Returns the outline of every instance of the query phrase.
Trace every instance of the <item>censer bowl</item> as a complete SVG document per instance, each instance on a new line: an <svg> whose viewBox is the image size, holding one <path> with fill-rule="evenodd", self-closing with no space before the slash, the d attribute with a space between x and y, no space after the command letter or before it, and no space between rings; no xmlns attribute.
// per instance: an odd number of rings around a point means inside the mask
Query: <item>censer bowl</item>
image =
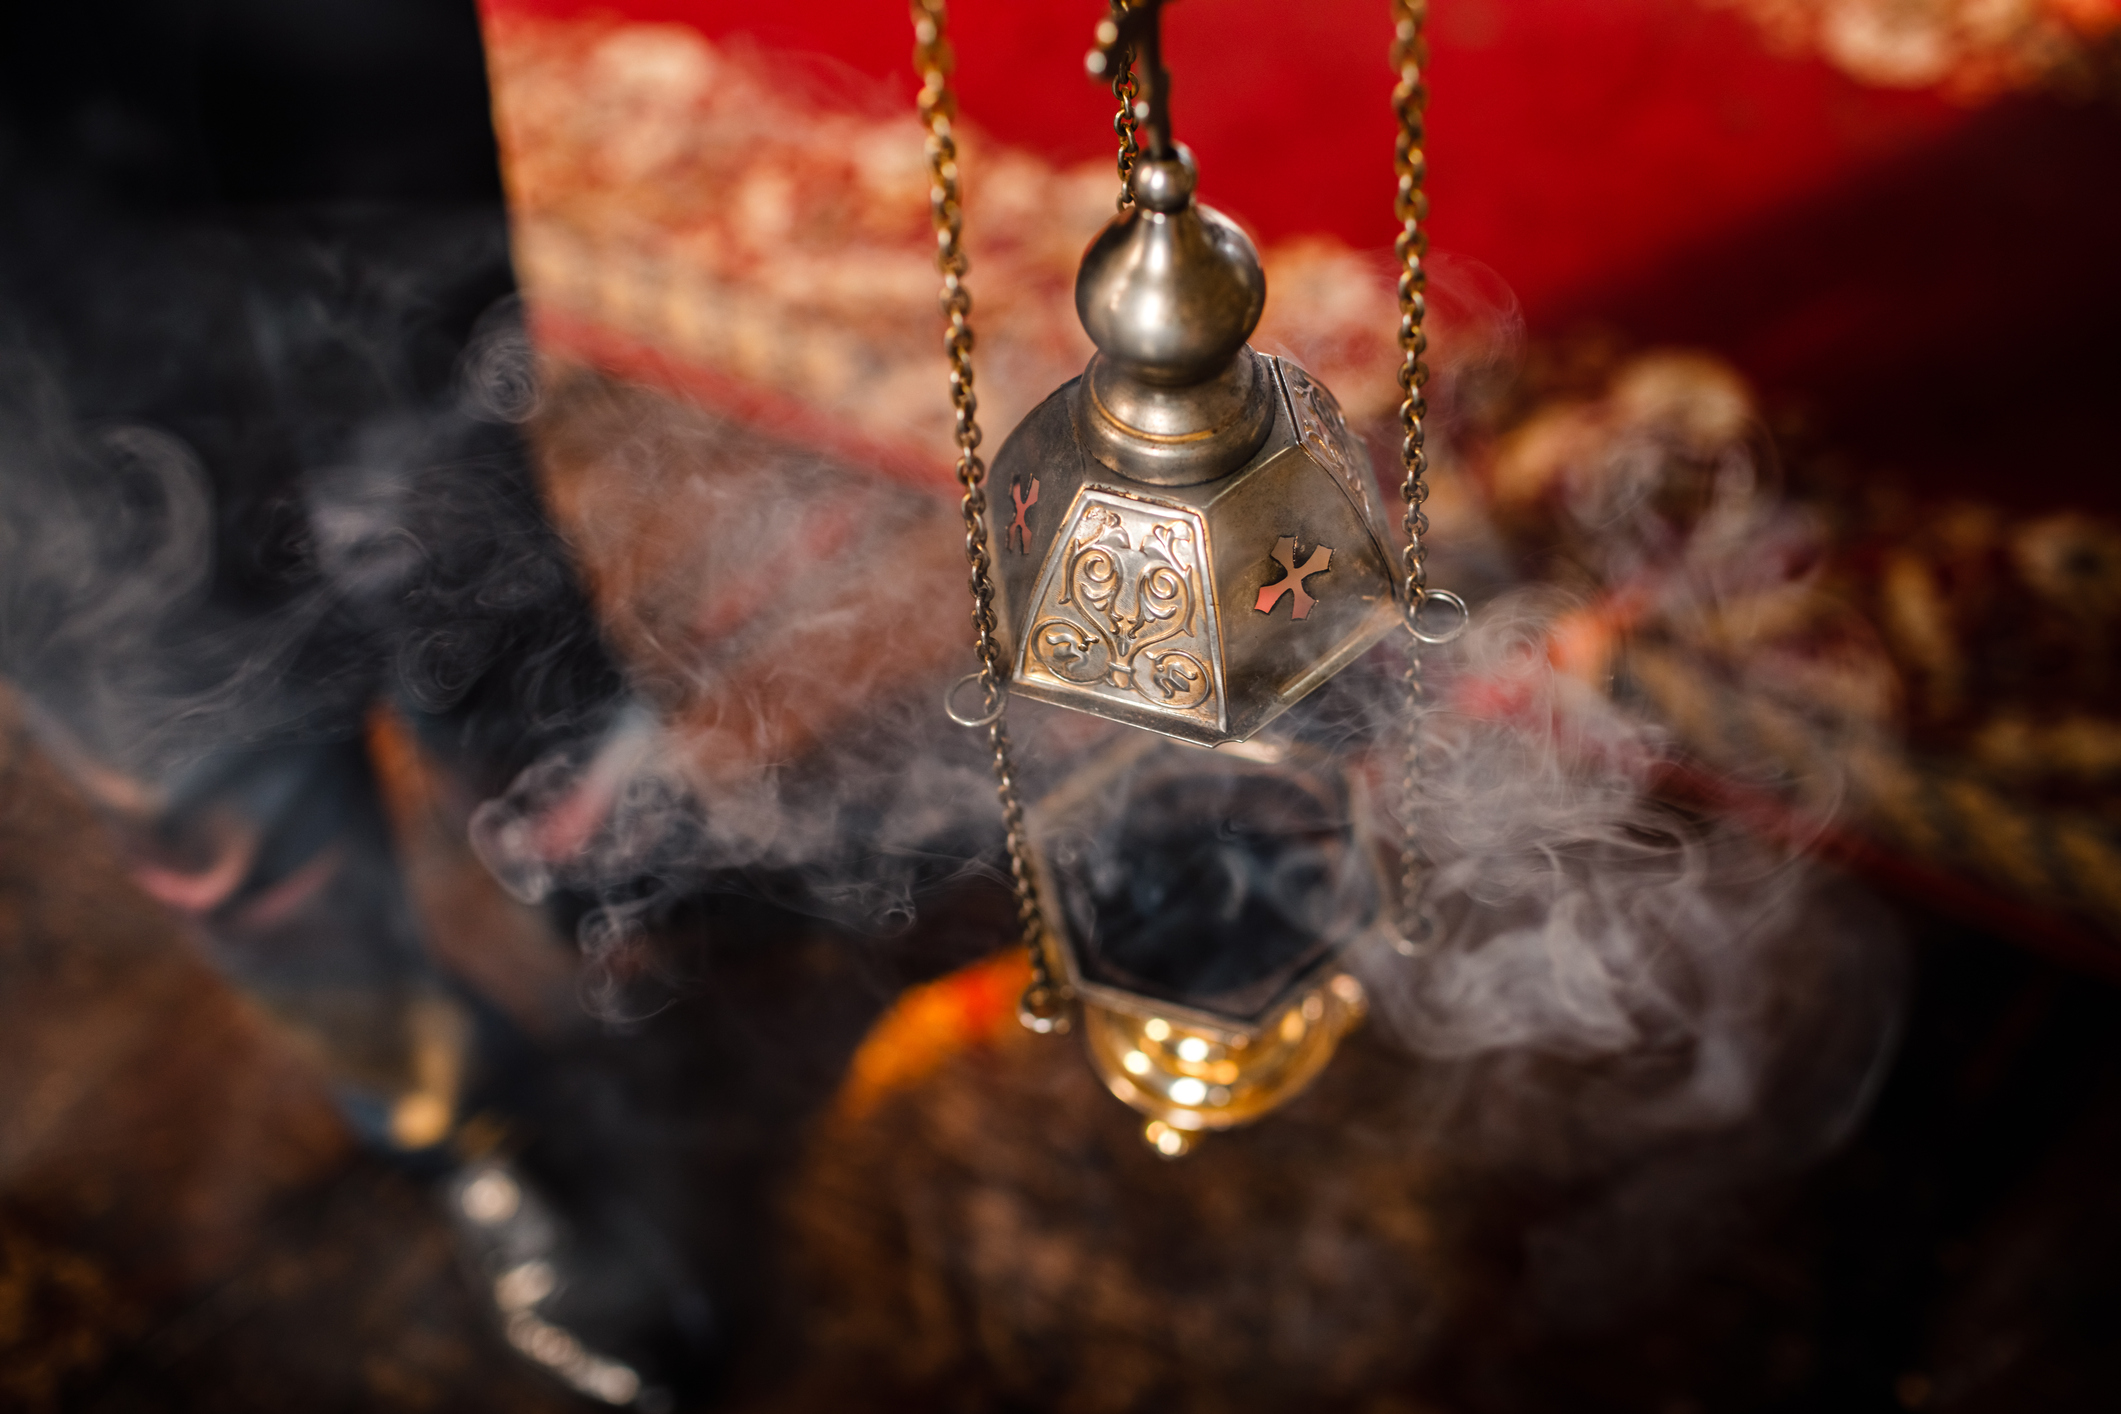
<svg viewBox="0 0 2121 1414"><path fill-rule="evenodd" d="M1356 830L1353 794L1347 774L1325 753L1280 748L1278 760L1247 759L1147 738L1132 740L1058 790L1039 811L1038 858L1055 962L1080 1000L1091 1059L1110 1089L1153 1119L1150 1140L1163 1152L1183 1152L1193 1134L1254 1119L1294 1095L1328 1060L1339 1038L1363 1013L1360 987L1333 964L1378 918L1381 890L1377 861Z"/></svg>

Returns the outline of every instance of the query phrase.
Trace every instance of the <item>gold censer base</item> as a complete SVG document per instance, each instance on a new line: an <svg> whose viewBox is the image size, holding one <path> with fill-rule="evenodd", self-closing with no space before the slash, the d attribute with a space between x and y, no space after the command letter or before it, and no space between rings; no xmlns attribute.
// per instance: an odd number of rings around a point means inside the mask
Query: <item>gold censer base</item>
<svg viewBox="0 0 2121 1414"><path fill-rule="evenodd" d="M1204 1132L1242 1125L1280 1106L1306 1087L1330 1060L1340 1040L1364 1018L1367 1003L1360 983L1350 974L1336 973L1296 995L1284 1008L1249 1031L1215 1029L1159 1013L1149 1001L1139 1010L1083 1001L1083 1037L1095 1070L1115 1096L1148 1117L1143 1137L1159 1154L1175 1159L1190 1151Z"/></svg>

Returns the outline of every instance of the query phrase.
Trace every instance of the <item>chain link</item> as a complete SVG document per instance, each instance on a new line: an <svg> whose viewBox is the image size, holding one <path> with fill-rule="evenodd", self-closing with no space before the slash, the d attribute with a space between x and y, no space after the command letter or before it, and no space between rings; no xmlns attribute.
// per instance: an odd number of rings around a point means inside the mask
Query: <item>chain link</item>
<svg viewBox="0 0 2121 1414"><path fill-rule="evenodd" d="M1392 100L1397 121L1395 214L1403 225L1394 247L1400 263L1398 340L1403 356L1397 379L1404 395L1400 408L1404 547L1402 601L1409 641L1403 680L1404 759L1399 803L1402 820L1399 932L1403 947L1419 950L1433 930L1423 908L1427 871L1419 836L1419 812L1423 797L1420 769L1424 700L1420 612L1430 595L1426 565L1428 529L1425 434L1427 367L1425 353L1427 221L1425 129L1427 49L1424 34L1428 0L1390 0L1395 29L1390 62L1398 78Z"/></svg>
<svg viewBox="0 0 2121 1414"><path fill-rule="evenodd" d="M949 389L955 414L956 474L963 491L961 502L978 671L994 774L1005 826L1005 843L1020 933L1034 977L1018 1012L1025 1026L1040 1033L1067 1030L1066 1001L1055 986L1045 946L1004 708L1007 672L996 630L990 542L987 527L986 467L977 450L981 441L972 364L971 298L964 279L969 266L962 244L962 206L954 124L957 103L949 82L955 60L946 35L946 0L911 0L911 13L916 39L914 63L922 82L917 108L925 130L932 224L937 241L936 266L943 278L939 304L946 321L944 347L949 365Z"/></svg>
<svg viewBox="0 0 2121 1414"><path fill-rule="evenodd" d="M1122 50L1115 57L1120 68L1111 85L1111 92L1119 107L1113 122L1113 129L1119 140L1117 168L1121 183L1116 207L1123 211L1132 206L1131 173L1139 155L1136 133L1138 122L1136 111L1139 89L1131 51ZM1125 6L1126 0L1114 0L1113 11L1115 20Z"/></svg>

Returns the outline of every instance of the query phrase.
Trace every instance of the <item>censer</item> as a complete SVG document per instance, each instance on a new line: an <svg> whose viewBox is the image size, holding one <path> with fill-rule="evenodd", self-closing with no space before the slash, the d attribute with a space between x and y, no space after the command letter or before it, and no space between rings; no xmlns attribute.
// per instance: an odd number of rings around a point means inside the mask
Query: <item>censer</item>
<svg viewBox="0 0 2121 1414"><path fill-rule="evenodd" d="M979 456L944 0L913 4L956 431L979 669L952 689L951 717L989 732L1021 925L1034 973L1019 1016L1035 1032L1069 1031L1078 1013L1093 1064L1112 1092L1149 1117L1144 1134L1167 1157L1185 1153L1200 1133L1253 1120L1298 1093L1363 1013L1362 987L1337 962L1380 924L1384 866L1354 833L1359 784L1328 755L1253 739L1268 724L1400 625L1419 645L1453 638L1467 622L1464 601L1425 584L1424 382L1423 0L1393 0L1399 183L1404 517L1395 549L1374 504L1369 461L1328 390L1293 363L1249 348L1267 293L1257 250L1238 225L1195 200L1196 162L1173 138L1159 26L1163 0L1115 0L1087 66L1118 98L1120 210L1087 248L1076 282L1076 309L1097 351L1084 373L1052 394L1006 439L989 476ZM1040 804L1032 830L1021 802L1003 710L1010 692L1146 729ZM1420 685L1418 646L1409 656L1396 943L1409 950L1420 936L1422 867L1413 836ZM1448 613L1442 632L1423 616L1435 604ZM979 711L955 705L977 683Z"/></svg>

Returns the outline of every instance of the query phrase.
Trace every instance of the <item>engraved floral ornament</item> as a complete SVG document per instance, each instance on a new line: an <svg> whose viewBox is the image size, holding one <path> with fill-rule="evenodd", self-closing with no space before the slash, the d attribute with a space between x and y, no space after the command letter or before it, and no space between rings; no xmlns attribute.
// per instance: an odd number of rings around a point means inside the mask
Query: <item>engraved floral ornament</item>
<svg viewBox="0 0 2121 1414"><path fill-rule="evenodd" d="M1213 679L1199 656L1171 644L1173 639L1195 640L1204 611L1195 528L1188 519L1156 520L1131 537L1120 514L1110 507L1092 503L1083 509L1064 548L1050 613L1034 625L1030 645L1043 668L1067 683L1131 690L1153 706L1183 712L1200 707L1213 692Z"/></svg>
<svg viewBox="0 0 2121 1414"><path fill-rule="evenodd" d="M1370 498L1347 452L1349 433L1340 406L1330 391L1291 362L1283 361L1281 367L1290 396L1299 442L1355 499L1358 506L1370 513Z"/></svg>

